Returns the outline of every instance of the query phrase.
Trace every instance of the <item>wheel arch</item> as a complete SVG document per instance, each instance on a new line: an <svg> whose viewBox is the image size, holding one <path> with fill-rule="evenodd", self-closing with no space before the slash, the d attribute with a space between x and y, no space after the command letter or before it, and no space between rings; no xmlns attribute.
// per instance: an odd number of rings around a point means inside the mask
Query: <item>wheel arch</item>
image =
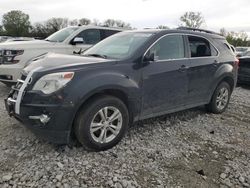
<svg viewBox="0 0 250 188"><path fill-rule="evenodd" d="M75 109L72 120L71 121L71 128L70 128L71 130L73 126L76 118L81 109L94 99L102 96L107 95L113 96L121 100L126 106L128 110L129 114L129 120L130 124L134 122L135 117L139 114L138 110L140 109L135 109L136 105L138 107L135 100L132 98L130 98L129 94L125 89L118 86L110 86L108 87L104 87L98 88L93 91L90 92L83 97L79 102Z"/></svg>
<svg viewBox="0 0 250 188"><path fill-rule="evenodd" d="M235 80L233 75L229 73L226 74L222 75L218 78L218 79L216 83L213 87L210 94L209 101L207 102L210 102L216 89L219 85L220 84L223 82L225 82L229 84L231 91L232 94L234 88L236 84Z"/></svg>

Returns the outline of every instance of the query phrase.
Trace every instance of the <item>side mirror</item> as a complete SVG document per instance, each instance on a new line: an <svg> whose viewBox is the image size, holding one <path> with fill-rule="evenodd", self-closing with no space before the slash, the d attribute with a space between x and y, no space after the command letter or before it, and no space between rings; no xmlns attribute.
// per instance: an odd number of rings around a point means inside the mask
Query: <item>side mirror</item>
<svg viewBox="0 0 250 188"><path fill-rule="evenodd" d="M83 38L79 37L77 37L73 39L72 44L73 45L79 44L83 44L84 42Z"/></svg>
<svg viewBox="0 0 250 188"><path fill-rule="evenodd" d="M153 53L148 52L144 57L143 60L143 62L148 62L155 61L155 54Z"/></svg>

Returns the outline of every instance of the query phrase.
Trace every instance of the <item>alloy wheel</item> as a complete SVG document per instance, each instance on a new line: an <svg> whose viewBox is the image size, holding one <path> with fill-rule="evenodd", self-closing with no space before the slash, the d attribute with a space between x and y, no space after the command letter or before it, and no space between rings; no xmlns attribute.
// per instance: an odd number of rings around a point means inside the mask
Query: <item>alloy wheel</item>
<svg viewBox="0 0 250 188"><path fill-rule="evenodd" d="M217 95L216 101L216 105L219 110L223 110L227 105L229 98L229 92L227 88L226 87L222 87L219 91Z"/></svg>
<svg viewBox="0 0 250 188"><path fill-rule="evenodd" d="M119 133L122 127L123 119L122 120L122 115L119 109L115 107L111 106L107 106L99 110L95 115L91 122L90 128L90 132L92 137L94 140L95 141L99 143L108 143L115 139L116 137Z"/></svg>

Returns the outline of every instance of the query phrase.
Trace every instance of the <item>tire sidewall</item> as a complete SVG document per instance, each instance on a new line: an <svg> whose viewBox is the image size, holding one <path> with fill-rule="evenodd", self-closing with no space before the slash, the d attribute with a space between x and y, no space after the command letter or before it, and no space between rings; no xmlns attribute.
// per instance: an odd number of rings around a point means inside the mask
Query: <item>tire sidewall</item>
<svg viewBox="0 0 250 188"><path fill-rule="evenodd" d="M231 94L231 92L232 94L231 89L229 84L225 82L221 82L216 89L213 96L211 103L212 111L215 113L221 113L225 111L228 106L230 100ZM222 88L226 88L228 91L228 99L227 103L223 109L218 109L218 108L216 104L217 97L219 92Z"/></svg>
<svg viewBox="0 0 250 188"><path fill-rule="evenodd" d="M83 111L81 111L78 115L78 117L76 123L76 130L75 128L77 138L79 142L86 146L87 148L99 151L100 150L105 150L110 148L117 144L123 137L125 134L128 128L129 118L128 111L126 106L122 101L117 98L110 96L104 96L94 100L89 105L85 105ZM122 126L119 133L118 134L113 140L107 143L99 143L94 140L91 135L90 130L90 126L93 119L97 112L101 109L108 106L112 106L116 108L121 112L122 116Z"/></svg>

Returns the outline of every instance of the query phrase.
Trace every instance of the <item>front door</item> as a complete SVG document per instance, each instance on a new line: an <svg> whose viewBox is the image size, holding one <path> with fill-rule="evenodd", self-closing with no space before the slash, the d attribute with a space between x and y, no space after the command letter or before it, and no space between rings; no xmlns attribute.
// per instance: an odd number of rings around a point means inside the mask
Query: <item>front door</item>
<svg viewBox="0 0 250 188"><path fill-rule="evenodd" d="M189 61L184 57L186 57L185 53L184 40L183 36L178 34L170 34L172 35L167 35L159 39L147 52L147 54L154 54L155 60L149 63L143 67L143 97L142 112L142 116L151 116L154 114L164 113L165 111L172 110L186 104L187 92L188 85L187 72Z"/></svg>

